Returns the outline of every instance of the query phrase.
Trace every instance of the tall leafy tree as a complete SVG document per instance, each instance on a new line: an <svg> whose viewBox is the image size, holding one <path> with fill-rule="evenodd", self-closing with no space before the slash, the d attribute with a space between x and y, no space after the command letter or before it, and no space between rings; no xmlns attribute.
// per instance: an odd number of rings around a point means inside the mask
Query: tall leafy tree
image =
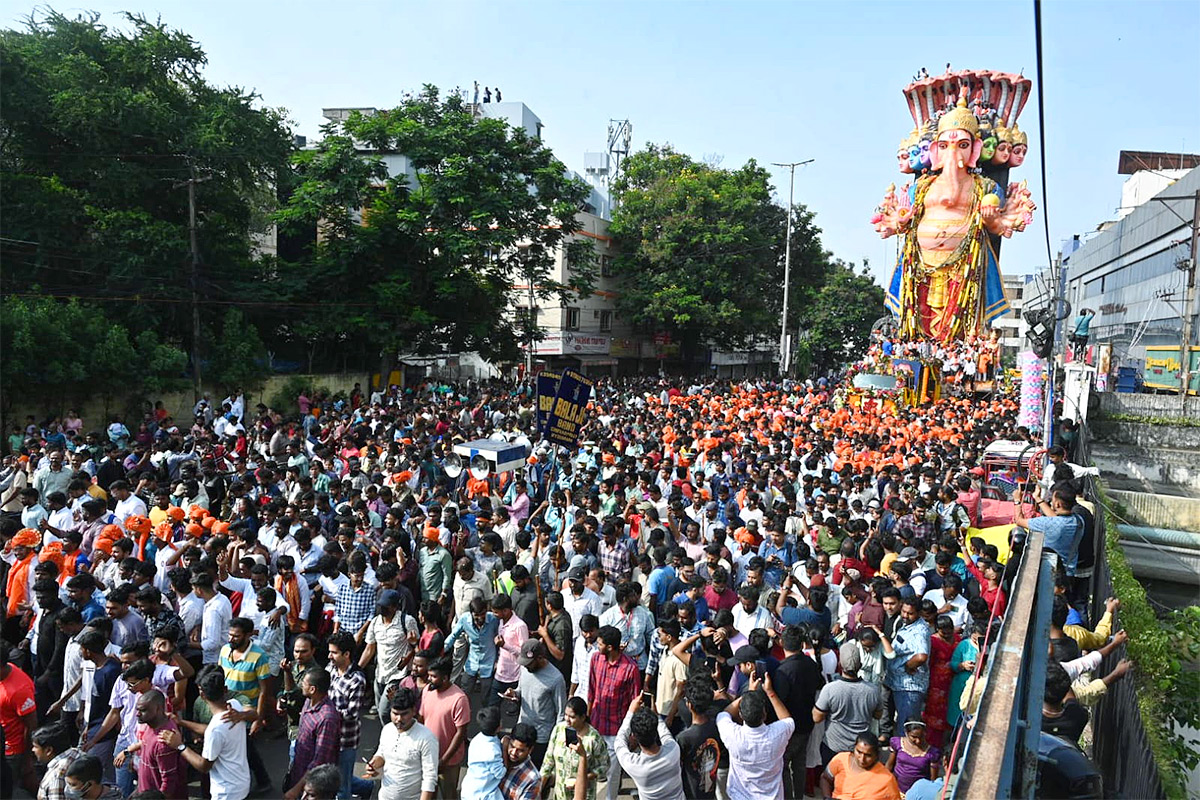
<svg viewBox="0 0 1200 800"><path fill-rule="evenodd" d="M518 357L519 322L505 309L526 296L530 285L538 302L588 293L594 278L594 247L570 236L579 228L575 218L589 190L584 183L567 177L563 164L539 141L499 119L478 118L458 96L443 98L431 85L396 108L369 115L355 114L343 123L326 125L318 147L295 154L296 186L278 219L287 231L315 225L318 239L303 260L279 265L279 280L308 297L320 297L321 307L287 323L306 342L321 331L354 333L378 347L385 375L398 352L476 351L503 361ZM561 249L572 266L567 281L555 280L554 269Z"/></svg>
<svg viewBox="0 0 1200 800"><path fill-rule="evenodd" d="M822 373L842 366L866 351L874 322L888 313L884 304L884 290L870 276L866 266L859 270L853 265L835 259L826 269L821 284L799 310L799 319L793 317L798 334L795 346L797 350L796 373L803 375L814 371Z"/></svg>
<svg viewBox="0 0 1200 800"><path fill-rule="evenodd" d="M0 383L3 387L3 415L8 418L17 402L50 410L100 395L110 403L121 403L142 392L155 393L178 390L185 385L186 354L175 344L161 340L154 331L144 330L134 335L122 324L110 320L102 310L79 302L8 296L0 305L0 328L3 332L3 356L0 360Z"/></svg>
<svg viewBox="0 0 1200 800"><path fill-rule="evenodd" d="M253 258L251 236L269 225L277 177L285 173L292 146L282 111L262 107L258 96L241 88L212 86L202 75L207 56L187 34L137 15L126 15L121 29L105 27L95 13L69 17L54 11L40 11L19 30L0 30L0 83L4 88L4 110L0 122L0 250L4 263L0 286L5 293L87 297L104 305L107 315L133 329L150 328L191 343L188 195L183 180L206 179L196 185L201 302L255 299L260 275Z"/></svg>
<svg viewBox="0 0 1200 800"><path fill-rule="evenodd" d="M623 173L614 188L618 202L609 231L619 249L614 265L622 287L619 310L645 332L666 332L677 338L687 354L694 354L698 346L711 343L724 348L739 348L769 328L772 312L769 294L782 288L771 277L781 249L781 210L772 202L769 174L752 160L740 168L731 170L699 162L669 147L652 145L626 159Z"/></svg>
<svg viewBox="0 0 1200 800"><path fill-rule="evenodd" d="M695 356L702 345L735 350L753 342L778 342L783 301L787 210L774 201L768 173L752 160L735 170L700 162L665 145L651 145L630 157L615 187L618 203L610 230L621 252L615 261L622 288L620 308L645 333L667 332L683 343L685 358ZM799 341L806 368L826 369L840 364L854 349L865 345L872 322L884 313L882 290L825 251L813 213L801 204L793 208L788 323L795 347Z"/></svg>
<svg viewBox="0 0 1200 800"><path fill-rule="evenodd" d="M229 308L224 312L219 330L206 332L211 344L206 349L211 355L206 364L206 373L210 382L221 389L233 393L261 388L269 372L269 362L266 349L256 328L248 322L238 308Z"/></svg>

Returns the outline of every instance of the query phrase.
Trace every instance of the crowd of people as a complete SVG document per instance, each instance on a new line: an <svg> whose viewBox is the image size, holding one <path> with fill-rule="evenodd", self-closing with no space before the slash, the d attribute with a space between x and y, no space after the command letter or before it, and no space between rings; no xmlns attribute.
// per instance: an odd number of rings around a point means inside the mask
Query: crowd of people
<svg viewBox="0 0 1200 800"><path fill-rule="evenodd" d="M938 368L945 392L961 394L973 393L981 388L981 384L995 381L1001 369L1001 344L998 330L993 329L985 336L970 336L965 339L942 342L928 340L906 341L878 335L859 365L864 370L891 373L891 359L916 360Z"/></svg>
<svg viewBox="0 0 1200 800"><path fill-rule="evenodd" d="M554 451L537 436L537 405L529 384L490 382L300 396L292 409L249 408L242 394L196 404L184 428L158 403L132 431L119 419L89 426L75 414L14 430L0 477L5 595L0 697L6 798L15 784L41 798L185 798L194 787L215 800L260 796L329 800L338 797L615 800L627 775L643 800L834 797L879 800L939 797L956 739L975 713L985 684L985 662L1009 603L1008 553L970 533L979 521L981 452L991 440L1024 438L1009 398L957 399L884 413L833 406L825 381L805 387L764 382L675 384L647 379L598 382L577 449ZM1056 735L1078 741L1095 701L1129 666L1096 678L1102 658L1125 640L1114 628L1115 599L1092 628L1085 617L1093 524L1070 469L1051 469L1056 478L1036 490L1035 507L1014 505L1014 546L1035 529L1060 556L1043 724ZM524 444L530 455L523 469L481 479L443 464L454 444L484 438ZM271 775L259 753L264 736L288 736L287 775ZM364 717L383 726L377 747L364 747Z"/></svg>

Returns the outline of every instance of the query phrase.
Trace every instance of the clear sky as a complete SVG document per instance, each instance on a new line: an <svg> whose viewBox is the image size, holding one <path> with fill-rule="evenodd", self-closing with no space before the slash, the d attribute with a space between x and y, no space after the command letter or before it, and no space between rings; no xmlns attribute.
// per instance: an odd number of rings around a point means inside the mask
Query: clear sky
<svg viewBox="0 0 1200 800"><path fill-rule="evenodd" d="M228 0L95 0L60 11L96 10L108 24L120 24L116 12L127 9L158 17L198 39L209 56L208 80L252 88L271 106L287 107L298 134L317 135L323 106L393 106L403 92L430 82L446 89L479 83L502 88L505 100L522 100L543 120L545 141L568 166L582 172L584 151L604 149L609 118L630 118L637 150L647 141L666 142L696 157L720 157L724 165L817 159L796 173L796 199L815 210L825 246L846 261L870 260L873 273L882 278L896 249L876 236L867 221L888 183L899 180L894 161L895 146L913 126L900 90L921 66L938 75L945 67L1001 70L1035 77L1033 2L665 2L496 2L232 2ZM1046 0L1043 11L1045 86L1036 85L1019 123L1030 134L1030 158L1013 176L1028 179L1038 209L1035 226L1004 244L1000 268L1009 275L1038 271L1047 263L1041 217L1048 212L1052 245L1114 217L1124 178L1115 173L1120 149L1200 152L1200 4L1192 0L1105 2ZM1045 91L1049 194L1040 184L1036 99ZM31 8L9 3L3 20L14 27ZM778 195L787 202L787 172L775 171Z"/></svg>

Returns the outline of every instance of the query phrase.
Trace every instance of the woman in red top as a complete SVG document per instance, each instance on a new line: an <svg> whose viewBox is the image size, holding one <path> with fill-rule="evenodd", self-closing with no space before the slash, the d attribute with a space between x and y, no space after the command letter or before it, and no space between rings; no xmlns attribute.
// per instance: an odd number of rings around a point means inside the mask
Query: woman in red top
<svg viewBox="0 0 1200 800"><path fill-rule="evenodd" d="M981 597L987 602L991 615L998 618L1003 616L1007 603L1006 595L1001 585L1003 567L998 563L987 561L982 570L969 558L965 560L968 571L979 581L981 588Z"/></svg>

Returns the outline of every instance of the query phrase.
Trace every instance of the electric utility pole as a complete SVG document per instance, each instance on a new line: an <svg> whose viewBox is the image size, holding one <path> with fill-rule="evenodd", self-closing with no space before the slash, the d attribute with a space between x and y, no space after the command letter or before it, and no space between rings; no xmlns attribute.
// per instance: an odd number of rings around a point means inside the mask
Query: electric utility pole
<svg viewBox="0 0 1200 800"><path fill-rule="evenodd" d="M1200 189L1194 194L1194 201L1191 242L1187 275L1187 286L1183 303L1183 314L1181 338L1181 396L1186 407L1191 375L1190 365L1191 359L1190 345L1193 323L1196 313L1194 306L1196 291L1197 251L1200 244Z"/></svg>
<svg viewBox="0 0 1200 800"><path fill-rule="evenodd" d="M804 161L783 163L772 162L774 166L789 168L789 197L786 240L785 245L785 271L783 291L783 302L780 340L779 344L780 352L779 368L781 377L786 375L789 365L789 354L787 344L787 327L790 281L790 247L793 225L794 181L795 167L811 163L816 159L809 159Z"/></svg>
<svg viewBox="0 0 1200 800"><path fill-rule="evenodd" d="M189 208L188 223L190 254L190 269L189 280L191 299L192 333L192 371L194 400L198 400L201 395L201 380L200 349L201 331L199 305L199 266L200 260L197 234L195 188L196 184L210 180L211 176L197 178L194 165L189 164L190 178L174 185L176 189L186 185L188 192L188 204Z"/></svg>

